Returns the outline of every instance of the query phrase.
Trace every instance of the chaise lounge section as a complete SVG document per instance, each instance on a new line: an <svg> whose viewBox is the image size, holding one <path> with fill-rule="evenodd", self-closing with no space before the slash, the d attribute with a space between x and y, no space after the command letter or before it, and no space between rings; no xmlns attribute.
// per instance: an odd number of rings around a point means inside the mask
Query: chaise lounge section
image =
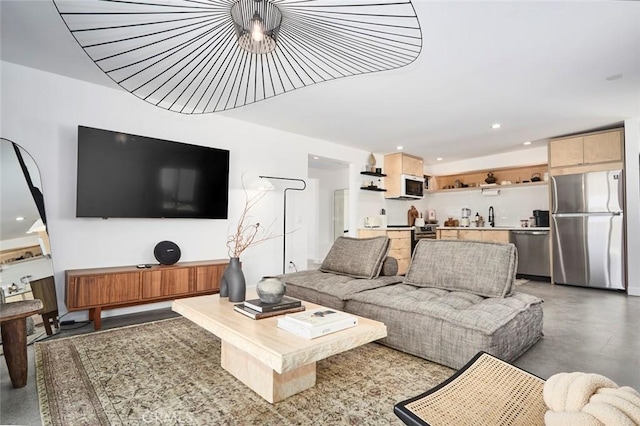
<svg viewBox="0 0 640 426"><path fill-rule="evenodd" d="M543 316L541 299L527 294L512 292L517 266L517 252L514 245L471 241L420 240L416 247L406 276L375 276L376 269L382 272L386 251L375 259L369 246L382 243L373 239L353 239L344 237L338 239L319 270L284 275L288 295L383 322L387 325L388 336L378 342L394 348L456 369L461 367L478 352L485 351L508 362L515 360L539 340L542 335ZM362 269L374 273L358 279L351 274L356 256ZM368 256L345 255L345 250L358 251L362 247ZM351 270L344 263L348 258Z"/></svg>

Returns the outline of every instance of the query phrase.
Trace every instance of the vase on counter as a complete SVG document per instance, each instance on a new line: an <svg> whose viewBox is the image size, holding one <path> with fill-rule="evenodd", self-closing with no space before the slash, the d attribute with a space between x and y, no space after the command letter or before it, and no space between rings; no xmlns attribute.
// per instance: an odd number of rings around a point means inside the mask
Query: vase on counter
<svg viewBox="0 0 640 426"><path fill-rule="evenodd" d="M283 298L286 288L284 280L276 277L266 276L261 279L257 284L256 291L261 302L271 304L279 303Z"/></svg>
<svg viewBox="0 0 640 426"><path fill-rule="evenodd" d="M246 284L243 272L241 268L240 259L237 257L231 257L228 265L223 274L223 277L221 285L220 296L225 297L222 292L222 285L226 284L228 297L230 302L243 302L246 298Z"/></svg>

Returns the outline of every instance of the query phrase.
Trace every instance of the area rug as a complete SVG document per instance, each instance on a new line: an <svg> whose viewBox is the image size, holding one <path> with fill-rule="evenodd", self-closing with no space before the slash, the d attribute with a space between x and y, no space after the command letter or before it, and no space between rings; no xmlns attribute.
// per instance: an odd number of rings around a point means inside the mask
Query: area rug
<svg viewBox="0 0 640 426"><path fill-rule="evenodd" d="M374 425L401 424L392 412L395 403L424 392L447 378L453 373L452 369L373 343L368 344L317 362L317 386L271 405L220 367L220 341L212 334L182 317L161 321L39 343L35 346L37 381L43 425L132 425L177 424L200 425L342 425Z"/></svg>

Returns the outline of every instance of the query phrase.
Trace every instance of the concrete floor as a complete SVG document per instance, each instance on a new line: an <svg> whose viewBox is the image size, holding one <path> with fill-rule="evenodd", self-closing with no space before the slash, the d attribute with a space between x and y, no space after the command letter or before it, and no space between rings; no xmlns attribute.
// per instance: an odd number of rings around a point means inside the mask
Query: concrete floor
<svg viewBox="0 0 640 426"><path fill-rule="evenodd" d="M514 364L545 379L558 372L580 371L597 373L607 376L621 386L628 385L640 391L640 297L629 297L619 292L555 285L531 281L517 288L517 290L535 295L544 299L544 338L517 360ZM29 364L29 376L27 386L21 389L12 389L4 361L0 362L0 424L41 425L35 377L33 346L28 348ZM111 328L177 316L168 309L104 319L103 329ZM54 338L86 333L93 331L92 323L82 327L70 326Z"/></svg>

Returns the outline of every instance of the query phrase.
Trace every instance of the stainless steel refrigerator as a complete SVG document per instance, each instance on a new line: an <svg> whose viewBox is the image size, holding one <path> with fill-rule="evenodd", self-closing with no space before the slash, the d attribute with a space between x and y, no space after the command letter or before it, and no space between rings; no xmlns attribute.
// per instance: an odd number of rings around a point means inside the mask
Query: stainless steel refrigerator
<svg viewBox="0 0 640 426"><path fill-rule="evenodd" d="M621 170L553 176L551 180L551 223L553 239L553 279L555 283L620 290L625 289L624 256L623 174Z"/></svg>

